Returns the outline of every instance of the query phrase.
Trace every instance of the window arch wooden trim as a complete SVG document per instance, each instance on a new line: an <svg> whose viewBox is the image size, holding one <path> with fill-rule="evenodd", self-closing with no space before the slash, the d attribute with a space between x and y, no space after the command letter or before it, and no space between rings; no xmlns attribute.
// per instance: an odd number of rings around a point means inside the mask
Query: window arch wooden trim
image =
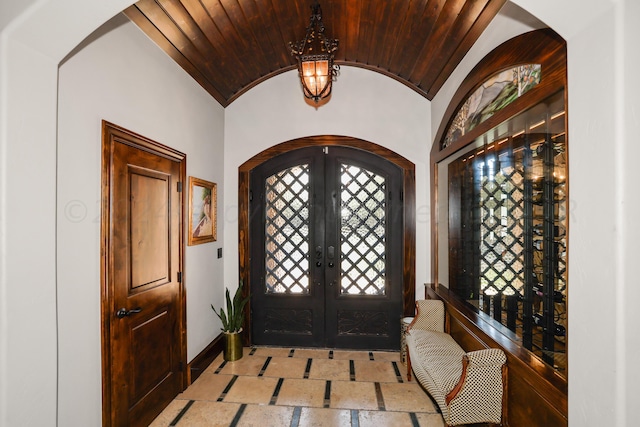
<svg viewBox="0 0 640 427"><path fill-rule="evenodd" d="M431 186L430 190L431 212L431 262L432 282L438 283L437 265L438 261L437 220L436 216L438 203L436 190L438 186L436 168L437 163L461 149L484 133L525 109L542 101L567 86L566 52L566 43L563 38L551 29L547 28L526 33L508 40L485 56L472 70L463 81L452 98L437 131L430 153L430 166ZM441 150L445 133L460 107L473 92L490 77L500 71L528 63L539 63L542 67L542 78L539 84L447 147ZM565 107L567 93L565 90Z"/></svg>
<svg viewBox="0 0 640 427"><path fill-rule="evenodd" d="M249 180L251 171L261 164L281 154L301 148L312 146L342 146L356 148L373 153L389 161L399 167L403 171L404 207L403 211L404 219L403 254L403 316L414 316L415 300L415 249L416 245L415 170L415 165L404 157L386 148L374 143L356 138L344 136L323 135L300 138L281 143L267 149L249 159L238 168L238 216L239 237L238 245L239 251L239 277L243 285L243 295L247 296L250 290L249 245ZM244 338L245 344L250 344L251 334L251 312L250 308L245 311L245 331Z"/></svg>
<svg viewBox="0 0 640 427"><path fill-rule="evenodd" d="M566 70L566 44L563 38L549 28L526 33L509 40L496 48L481 60L472 70L460 85L446 110L435 137L431 152L432 163L447 157L464 146L470 141L529 106L536 104L566 86L567 79ZM456 113L469 96L482 84L495 73L511 68L530 63L539 63L542 67L542 77L541 82L529 91L482 123L446 148L441 150L442 141L448 128Z"/></svg>

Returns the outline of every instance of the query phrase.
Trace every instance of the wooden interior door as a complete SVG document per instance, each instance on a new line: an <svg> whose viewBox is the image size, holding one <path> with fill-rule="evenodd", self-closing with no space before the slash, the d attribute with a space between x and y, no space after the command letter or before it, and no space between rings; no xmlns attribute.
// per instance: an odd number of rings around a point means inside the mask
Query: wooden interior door
<svg viewBox="0 0 640 427"><path fill-rule="evenodd" d="M258 166L251 174L251 276L252 340L253 344L342 348L398 349L403 286L402 255L403 223L402 200L402 171L396 165L372 153L348 147L316 147L304 148L280 155Z"/></svg>
<svg viewBox="0 0 640 427"><path fill-rule="evenodd" d="M182 282L182 234L183 201L180 183L184 181L184 155L110 124L103 123L103 278L103 356L104 424L115 426L147 426L184 387L186 379L184 369L186 356L184 310L184 290Z"/></svg>

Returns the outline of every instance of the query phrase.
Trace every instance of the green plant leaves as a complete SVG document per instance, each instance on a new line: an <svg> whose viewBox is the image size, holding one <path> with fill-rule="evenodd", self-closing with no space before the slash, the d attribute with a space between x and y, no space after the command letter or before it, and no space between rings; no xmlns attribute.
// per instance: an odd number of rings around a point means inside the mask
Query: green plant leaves
<svg viewBox="0 0 640 427"><path fill-rule="evenodd" d="M239 332L242 328L242 324L244 316L243 314L245 306L249 300L249 296L243 299L242 294L243 283L241 281L234 295L233 300L231 299L229 290L227 287L225 295L226 307L226 313L223 307L219 312L211 305L214 312L220 319L222 323L222 330L226 332Z"/></svg>

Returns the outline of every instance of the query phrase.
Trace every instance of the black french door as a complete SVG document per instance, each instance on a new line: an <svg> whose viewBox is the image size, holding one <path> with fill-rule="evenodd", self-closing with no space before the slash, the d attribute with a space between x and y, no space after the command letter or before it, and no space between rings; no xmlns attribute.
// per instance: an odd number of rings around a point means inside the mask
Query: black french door
<svg viewBox="0 0 640 427"><path fill-rule="evenodd" d="M250 179L250 251L252 342L258 345L297 346L366 349L398 349L402 308L402 241L403 237L402 172L396 165L372 153L349 147L330 146L302 148L274 157L253 170Z"/></svg>

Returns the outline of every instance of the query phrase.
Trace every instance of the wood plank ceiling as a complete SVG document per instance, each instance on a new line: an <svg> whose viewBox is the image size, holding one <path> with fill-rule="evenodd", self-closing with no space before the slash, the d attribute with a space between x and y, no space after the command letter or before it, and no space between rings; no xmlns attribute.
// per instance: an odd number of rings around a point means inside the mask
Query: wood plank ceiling
<svg viewBox="0 0 640 427"><path fill-rule="evenodd" d="M303 39L310 17L312 0L141 0L125 11L126 15L218 101L225 107L249 89L267 79L296 67L295 58L290 55L288 42ZM339 39L339 47L335 55L335 62L340 65L356 66L379 72L403 83L430 101L507 0L320 0L327 37Z"/></svg>

